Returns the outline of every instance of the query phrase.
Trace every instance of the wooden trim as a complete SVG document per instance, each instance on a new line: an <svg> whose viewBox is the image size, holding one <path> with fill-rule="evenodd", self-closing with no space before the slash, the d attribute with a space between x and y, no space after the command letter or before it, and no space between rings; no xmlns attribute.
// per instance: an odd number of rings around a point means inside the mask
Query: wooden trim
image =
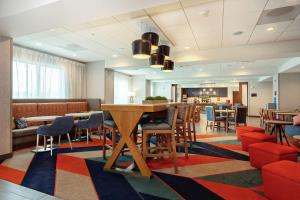
<svg viewBox="0 0 300 200"><path fill-rule="evenodd" d="M7 159L12 157L13 155L12 151L11 153L0 155L0 162L1 162Z"/></svg>
<svg viewBox="0 0 300 200"><path fill-rule="evenodd" d="M86 99L12 99L13 103L43 103L60 102L84 102L82 101L86 102L88 100Z"/></svg>
<svg viewBox="0 0 300 200"><path fill-rule="evenodd" d="M256 115L248 115L248 117L256 118L260 118L260 116Z"/></svg>

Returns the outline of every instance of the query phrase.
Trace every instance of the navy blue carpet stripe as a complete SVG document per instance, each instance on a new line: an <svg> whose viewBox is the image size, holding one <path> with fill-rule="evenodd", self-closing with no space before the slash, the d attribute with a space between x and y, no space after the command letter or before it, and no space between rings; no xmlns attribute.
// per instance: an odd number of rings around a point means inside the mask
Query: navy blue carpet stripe
<svg viewBox="0 0 300 200"><path fill-rule="evenodd" d="M167 200L167 199L155 196L143 193L140 193L140 194L144 200Z"/></svg>
<svg viewBox="0 0 300 200"><path fill-rule="evenodd" d="M219 154L215 152L202 148L198 148L192 147L194 148L188 148L188 152L191 154L205 155L209 156L218 157L224 158L228 158L228 157L221 154ZM184 153L184 147L181 146L179 150L180 150L180 152Z"/></svg>
<svg viewBox="0 0 300 200"><path fill-rule="evenodd" d="M90 147L77 147L72 149L68 148L61 148L53 150L56 151L58 153L69 153L80 152L91 151L95 151L102 150L102 146L92 146ZM100 156L100 153L99 154Z"/></svg>
<svg viewBox="0 0 300 200"><path fill-rule="evenodd" d="M143 199L134 189L128 182L124 177L123 175L103 171L104 163L97 161L86 159L86 163L88 168L93 182L98 195L101 200L111 200L122 199L139 200Z"/></svg>
<svg viewBox="0 0 300 200"><path fill-rule="evenodd" d="M184 198L184 199L191 200L197 199L198 200L217 200L224 199L205 187L194 181L193 179L184 177L167 174L163 173L155 172L156 175L163 181Z"/></svg>
<svg viewBox="0 0 300 200"><path fill-rule="evenodd" d="M242 154L236 153L238 152L230 151L230 150L215 146L207 143L201 142L194 142L196 145L203 148L216 153L222 155L226 156L225 157L238 160L249 161L249 156L247 156Z"/></svg>
<svg viewBox="0 0 300 200"><path fill-rule="evenodd" d="M21 184L22 186L30 188L50 195L54 195L55 180L56 170L56 159L57 157L55 152L52 157L51 157L49 152L40 152L35 155L29 167Z"/></svg>

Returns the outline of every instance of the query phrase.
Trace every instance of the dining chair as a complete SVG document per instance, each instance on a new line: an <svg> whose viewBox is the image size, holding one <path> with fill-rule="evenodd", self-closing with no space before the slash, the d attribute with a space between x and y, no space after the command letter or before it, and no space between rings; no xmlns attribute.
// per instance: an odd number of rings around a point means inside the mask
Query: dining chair
<svg viewBox="0 0 300 200"><path fill-rule="evenodd" d="M60 143L60 139L61 135L67 135L68 140L71 148L72 150L72 145L69 134L74 124L74 122L73 117L69 116L65 116L63 117L58 117L54 120L52 124L48 125L44 125L40 126L39 127L37 130L37 135L36 150L38 153L39 141L39 136L44 136L44 148L46 149L47 144L45 143L47 142L46 137L50 137L50 153L52 157L53 145L53 137L58 136L59 136L59 145Z"/></svg>
<svg viewBox="0 0 300 200"><path fill-rule="evenodd" d="M227 121L228 121L228 126L233 125L234 125L235 129L237 129L235 128L241 125L246 126L247 126L247 121L248 107L246 106L240 106L235 109L234 117L229 117Z"/></svg>
<svg viewBox="0 0 300 200"><path fill-rule="evenodd" d="M260 108L259 110L260 122L260 127L263 127L264 125L264 108Z"/></svg>
<svg viewBox="0 0 300 200"><path fill-rule="evenodd" d="M196 105L195 103L191 105L190 108L188 124L188 131L191 133L189 134L193 134L193 139L195 143L196 141L196 134L195 119Z"/></svg>
<svg viewBox="0 0 300 200"><path fill-rule="evenodd" d="M142 155L145 160L150 157L154 158L152 157L162 158L165 156L165 152L167 151L170 159L171 158L172 159L175 173L178 173L178 170L176 160L176 141L175 137L176 121L178 113L178 109L174 107L169 107L167 110L167 115L166 120L167 121L158 123L152 122L147 123L142 125ZM156 138L156 146L152 147L150 145L149 140L151 136L157 137Z"/></svg>
<svg viewBox="0 0 300 200"><path fill-rule="evenodd" d="M207 120L206 127L206 131L207 133L207 129L209 125L210 127L213 131L213 133L215 128L219 129L222 128L223 128L227 127L225 125L226 117L224 116L216 116L215 107L213 106L206 106L206 116ZM225 123L224 124L224 125L225 126L221 127L221 122Z"/></svg>
<svg viewBox="0 0 300 200"><path fill-rule="evenodd" d="M92 113L88 119L80 120L78 120L75 124L75 126L77 130L75 134L75 138L78 133L82 133L84 130L86 131L87 143L89 143L90 135L91 137L91 132L93 129L97 129L99 132L101 129L101 127L103 123L103 114L101 113Z"/></svg>
<svg viewBox="0 0 300 200"><path fill-rule="evenodd" d="M103 159L106 159L106 147L111 148L109 149L114 149L116 145L116 138L118 129L116 124L111 115L110 112L106 111L103 111L103 132L102 130L103 136L103 141L102 145L103 153ZM110 134L112 143L112 146L108 146L106 143L106 140L107 134Z"/></svg>
<svg viewBox="0 0 300 200"><path fill-rule="evenodd" d="M188 130L189 113L190 107L188 104L182 104L177 106L178 111L178 115L176 121L176 136L177 146L179 147L183 145L185 154L185 158L188 158L188 144L187 140L189 139L189 143L191 148L192 146L192 137L190 137L191 135ZM188 138L187 136L188 134Z"/></svg>

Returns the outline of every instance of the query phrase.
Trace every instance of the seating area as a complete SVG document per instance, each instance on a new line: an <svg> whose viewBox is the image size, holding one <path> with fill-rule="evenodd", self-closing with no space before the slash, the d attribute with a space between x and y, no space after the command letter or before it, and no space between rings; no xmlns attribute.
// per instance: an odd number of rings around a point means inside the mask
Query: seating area
<svg viewBox="0 0 300 200"><path fill-rule="evenodd" d="M81 200L196 200L200 199L217 200L300 200L300 0L112 0L108 1L92 0L30 0L24 1L0 0L0 200L46 200L50 199Z"/></svg>

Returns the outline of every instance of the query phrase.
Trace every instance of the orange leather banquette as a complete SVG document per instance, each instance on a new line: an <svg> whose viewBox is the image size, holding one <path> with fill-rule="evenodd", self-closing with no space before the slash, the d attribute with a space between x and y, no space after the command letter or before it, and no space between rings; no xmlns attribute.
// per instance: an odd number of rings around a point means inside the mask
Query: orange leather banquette
<svg viewBox="0 0 300 200"><path fill-rule="evenodd" d="M63 116L67 113L84 112L88 110L88 103L85 101L73 102L39 103L13 103L12 107L12 114L15 119L24 117L47 116L52 115ZM32 146L36 141L36 131L39 125L43 125L43 122L28 122L28 127L24 129L16 129L12 130L13 138L13 149L15 150L23 148Z"/></svg>
<svg viewBox="0 0 300 200"><path fill-rule="evenodd" d="M23 117L45 116L54 115L63 116L67 113L82 112L84 112L88 110L88 105L86 101L82 102L67 102L47 103L13 103L13 109L12 107L13 116L15 119ZM28 126L37 125L37 123L35 122L28 122Z"/></svg>

